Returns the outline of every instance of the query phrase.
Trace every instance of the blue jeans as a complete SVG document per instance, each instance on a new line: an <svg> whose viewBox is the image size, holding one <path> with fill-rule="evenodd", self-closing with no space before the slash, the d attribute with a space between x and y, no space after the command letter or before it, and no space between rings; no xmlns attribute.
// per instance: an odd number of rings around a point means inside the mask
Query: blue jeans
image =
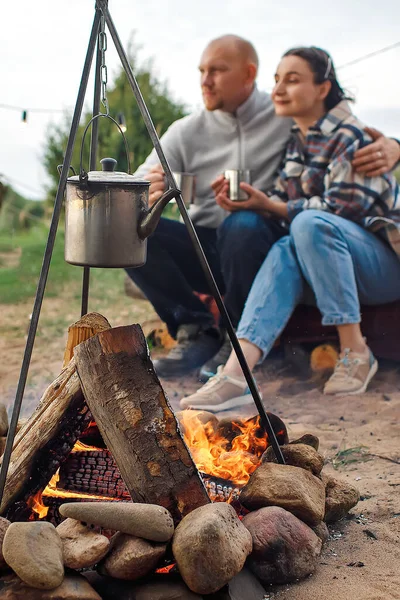
<svg viewBox="0 0 400 600"><path fill-rule="evenodd" d="M147 263L142 267L126 269L127 273L144 293L160 317L167 324L170 334L174 337L180 325L187 324L199 324L205 329L214 325L214 318L205 305L193 292L210 294L209 287L184 224L173 220L162 218L155 232L148 241ZM218 286L224 297L227 309L234 326L238 323L255 276L272 246L287 231L277 223L269 220L251 211L239 211L229 215L218 229L196 227L196 231Z"/></svg>
<svg viewBox="0 0 400 600"><path fill-rule="evenodd" d="M336 325L357 323L361 321L360 304L375 305L400 300L400 261L391 248L379 237L351 221L323 211L307 210L295 217L290 228L290 233L275 243L257 274L248 298L238 328L237 337L247 340L260 348L264 359L289 320L296 306L301 303L316 304L322 315L322 325Z"/></svg>

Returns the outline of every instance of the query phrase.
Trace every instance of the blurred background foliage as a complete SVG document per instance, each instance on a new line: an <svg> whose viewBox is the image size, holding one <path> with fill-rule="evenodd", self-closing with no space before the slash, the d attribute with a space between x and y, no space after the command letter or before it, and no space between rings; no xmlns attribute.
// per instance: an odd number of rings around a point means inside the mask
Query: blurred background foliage
<svg viewBox="0 0 400 600"><path fill-rule="evenodd" d="M132 91L122 66L120 66L113 81L107 85L107 94L110 115L118 121L118 114L124 115L127 128L125 134L129 148L132 173L143 162L153 147ZM138 59L138 47L131 38L127 52L130 64L159 136L161 136L173 122L187 114L185 105L174 100L166 84L160 81L154 73L154 65L152 59L142 63ZM67 144L72 115L66 114L61 124L53 124L48 129L43 158L44 165L51 181L48 193L48 201L53 203L59 179L57 166L63 162L63 154ZM123 139L117 127L108 119L101 118L99 122L98 160L109 155L118 161L118 170L127 172L128 168ZM92 116L91 108L85 112L78 130L71 164L78 173L79 167L79 157L84 129ZM90 144L90 131L86 134L83 158L83 166L88 171ZM101 105L101 113L105 110ZM100 164L95 168L100 170Z"/></svg>

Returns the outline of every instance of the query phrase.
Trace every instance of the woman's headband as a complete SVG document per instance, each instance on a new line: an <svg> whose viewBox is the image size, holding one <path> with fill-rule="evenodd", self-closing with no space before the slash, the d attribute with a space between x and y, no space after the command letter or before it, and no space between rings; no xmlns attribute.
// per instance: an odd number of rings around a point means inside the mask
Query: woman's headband
<svg viewBox="0 0 400 600"><path fill-rule="evenodd" d="M329 78L329 76L331 71L332 65L332 61L330 57L328 57L328 59L326 71L324 76L324 80L330 79Z"/></svg>

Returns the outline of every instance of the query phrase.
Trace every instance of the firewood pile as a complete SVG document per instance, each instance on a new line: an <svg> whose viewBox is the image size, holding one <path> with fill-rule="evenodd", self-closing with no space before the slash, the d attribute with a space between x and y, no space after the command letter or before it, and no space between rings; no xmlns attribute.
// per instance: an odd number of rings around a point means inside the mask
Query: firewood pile
<svg viewBox="0 0 400 600"><path fill-rule="evenodd" d="M318 452L319 440L311 434L290 442L282 420L271 415L286 464L279 464L255 418L238 424L219 421L215 416L186 410L176 418L154 371L141 328L137 325L112 329L101 315L91 318L90 327L76 336L76 323L69 338L80 342L66 354L67 364L55 382L46 391L37 409L16 437L1 508L0 531L0 598L59 598L83 600L152 598L162 600L167 592L194 600L221 591L221 598L261 599L268 585L297 581L315 571L323 544L328 538L327 524L342 518L359 500L358 490L323 473L324 458ZM32 520L31 501L38 488L38 464L44 469L39 478L44 502L51 506L47 519ZM53 499L43 491L43 479L53 480L57 470L57 485L66 493ZM250 467L245 479L240 470L230 482L226 477L228 463L241 466L246 462ZM198 447L199 430L211 450L212 474L203 447ZM97 443L93 449L81 448L79 438L88 442L87 431ZM252 431L250 442L243 444L243 434ZM63 520L54 519L55 526L50 522L58 510Z"/></svg>

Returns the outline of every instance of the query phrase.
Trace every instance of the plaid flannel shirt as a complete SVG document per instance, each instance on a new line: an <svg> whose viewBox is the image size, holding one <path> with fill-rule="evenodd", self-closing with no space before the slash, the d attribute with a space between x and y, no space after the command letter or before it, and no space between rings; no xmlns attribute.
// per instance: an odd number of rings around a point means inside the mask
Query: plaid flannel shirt
<svg viewBox="0 0 400 600"><path fill-rule="evenodd" d="M287 147L283 167L268 196L287 203L289 222L303 210L314 209L327 211L356 222L362 226L375 232L386 240L400 258L400 198L399 187L392 173L370 178L353 170L351 163L355 152L370 142L371 138L363 131L363 124L353 115L347 102L343 100L310 128L305 139L301 135L298 127L294 126Z"/></svg>

